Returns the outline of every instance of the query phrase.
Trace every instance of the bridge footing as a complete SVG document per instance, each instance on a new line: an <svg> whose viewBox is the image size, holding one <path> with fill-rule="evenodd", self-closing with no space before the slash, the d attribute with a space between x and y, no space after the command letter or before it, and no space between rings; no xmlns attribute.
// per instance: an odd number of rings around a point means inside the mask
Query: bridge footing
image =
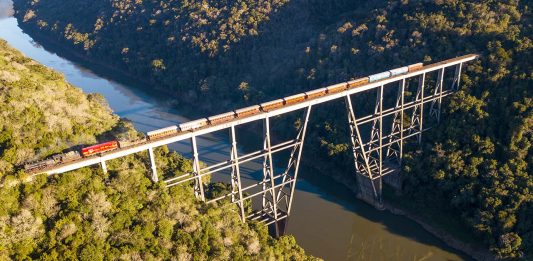
<svg viewBox="0 0 533 261"><path fill-rule="evenodd" d="M384 209L382 197L382 192L383 182L390 186L397 192L401 192L402 185L401 172L397 169L389 168L390 172L382 177L372 180L365 176L357 174L357 181L359 188L359 190L357 194L357 198L373 206L380 211ZM374 188L377 190L374 192ZM371 184L374 183L374 186Z"/></svg>
<svg viewBox="0 0 533 261"><path fill-rule="evenodd" d="M402 188L402 182L401 173L400 171L396 171L392 173L383 177L383 182L392 187L396 192L400 192Z"/></svg>
<svg viewBox="0 0 533 261"><path fill-rule="evenodd" d="M367 177L357 174L357 181L359 188L359 190L357 194L357 198L371 205L379 210L385 209L382 202L381 193L382 184L380 179L376 179L372 181L372 180ZM376 193L374 191L372 183L373 182L376 189Z"/></svg>
<svg viewBox="0 0 533 261"><path fill-rule="evenodd" d="M268 231L271 236L275 238L278 238L284 235L285 235L288 222L288 216L287 218L280 220L269 225L268 226Z"/></svg>

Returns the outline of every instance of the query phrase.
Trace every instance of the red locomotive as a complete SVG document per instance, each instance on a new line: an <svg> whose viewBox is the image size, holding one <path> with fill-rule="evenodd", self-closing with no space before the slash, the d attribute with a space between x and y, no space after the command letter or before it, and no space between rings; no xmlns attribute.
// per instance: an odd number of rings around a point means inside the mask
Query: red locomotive
<svg viewBox="0 0 533 261"><path fill-rule="evenodd" d="M116 149L118 148L118 142L116 141L109 141L111 142L107 142L83 148L82 151L82 155L85 157L104 152Z"/></svg>

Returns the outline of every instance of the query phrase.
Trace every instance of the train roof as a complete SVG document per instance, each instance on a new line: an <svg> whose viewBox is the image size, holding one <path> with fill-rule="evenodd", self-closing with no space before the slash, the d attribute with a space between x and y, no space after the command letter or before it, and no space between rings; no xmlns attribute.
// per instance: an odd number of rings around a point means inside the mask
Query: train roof
<svg viewBox="0 0 533 261"><path fill-rule="evenodd" d="M230 116L234 116L235 114L235 112L227 112L225 113L224 113L208 117L207 119L210 120L221 118L227 117Z"/></svg>
<svg viewBox="0 0 533 261"><path fill-rule="evenodd" d="M391 77L390 76L391 73L388 71L385 72L383 72L376 74L375 74L368 76L370 82L381 80L385 78Z"/></svg>
<svg viewBox="0 0 533 261"><path fill-rule="evenodd" d="M418 68L423 67L423 63L414 63L416 64L412 64L407 66L409 68L407 69Z"/></svg>
<svg viewBox="0 0 533 261"><path fill-rule="evenodd" d="M362 77L364 78L360 78L353 80L347 82L348 86L351 87L364 83L367 83L368 81L368 77Z"/></svg>
<svg viewBox="0 0 533 261"><path fill-rule="evenodd" d="M202 123L207 121L207 118L203 118L199 119L192 121L187 122L179 124L179 126L186 126L195 125L199 123Z"/></svg>
<svg viewBox="0 0 533 261"><path fill-rule="evenodd" d="M346 87L347 85L347 83L345 82L341 82L343 83L339 83L331 85L326 87L326 89L335 88L342 87Z"/></svg>
<svg viewBox="0 0 533 261"><path fill-rule="evenodd" d="M256 110L260 109L260 106L258 105L253 105L251 106L235 110L235 113L240 113L251 110Z"/></svg>
<svg viewBox="0 0 533 261"><path fill-rule="evenodd" d="M281 102L282 104L283 100L284 99L278 99L276 100L270 101L262 103L261 102L261 106L266 106L276 104Z"/></svg>
<svg viewBox="0 0 533 261"><path fill-rule="evenodd" d="M305 97L305 93L300 93L296 94L282 98L284 99L287 100L285 99L289 99L298 98Z"/></svg>
<svg viewBox="0 0 533 261"><path fill-rule="evenodd" d="M328 89L325 87L321 88L307 91L306 90L305 94L311 94L324 92Z"/></svg>
<svg viewBox="0 0 533 261"><path fill-rule="evenodd" d="M177 130L178 127L176 125L172 125L174 126L171 126L163 128L160 129L147 132L148 137L149 136L163 132Z"/></svg>
<svg viewBox="0 0 533 261"><path fill-rule="evenodd" d="M405 67L397 68L390 70L389 71L391 74L391 76L394 76L406 73L408 72L408 68L406 65Z"/></svg>

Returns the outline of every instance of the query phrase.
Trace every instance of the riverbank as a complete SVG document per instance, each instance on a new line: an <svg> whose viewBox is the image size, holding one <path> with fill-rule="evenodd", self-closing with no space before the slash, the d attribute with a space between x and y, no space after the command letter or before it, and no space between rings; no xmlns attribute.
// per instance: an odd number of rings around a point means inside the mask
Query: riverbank
<svg viewBox="0 0 533 261"><path fill-rule="evenodd" d="M79 57L72 60L79 61L83 64L90 68L97 67L96 72L101 73L112 78L118 78L118 74L120 70L113 71L112 67L106 66L101 64L96 61L90 61L87 59L84 61L79 60L84 58L83 56L79 56ZM345 180L340 182L354 191L358 188L355 186L354 179L350 180L346 177L339 174L340 178L341 176ZM40 34L36 33L37 32L32 32L32 36L37 36L36 39L41 42L42 42L48 47L49 43L46 41L42 41ZM59 53L61 51L62 56L66 48L59 48L60 44L58 42L57 44L58 49L54 50ZM433 233L425 227L423 226L427 231L433 234L445 242L447 241L441 238ZM458 249L468 254L470 254L467 250ZM76 56L74 49L69 51L74 53L72 55ZM124 74L123 77L131 77L127 74ZM418 220L412 219L416 222ZM108 73L102 73L106 71ZM119 79L120 82L123 79ZM333 172L336 173L341 173L339 172ZM131 76L133 79L135 77ZM135 85L138 86L138 84Z"/></svg>
<svg viewBox="0 0 533 261"><path fill-rule="evenodd" d="M432 213L432 210L409 207L409 200L395 192L394 193L392 188L385 186L384 191L384 210L396 215L405 217L415 222L428 232L443 242L448 246L454 249L462 252L474 259L482 261L497 260L496 257L481 245L476 245L473 240L469 242L459 238L468 236L468 232L463 232L461 236L458 235L458 231L466 229L462 227L456 222L447 222L435 223L432 215L422 216L414 212L427 212ZM351 178L344 175L337 174L327 175L337 182L344 185L354 193L354 198L358 191L358 187L355 181L355 177ZM441 220L452 220L456 221L455 217L441 211L438 214ZM450 232L446 230L455 230L455 233ZM333 171L332 173L342 173L339 171ZM313 165L310 161L305 163ZM449 228L445 230L442 228Z"/></svg>

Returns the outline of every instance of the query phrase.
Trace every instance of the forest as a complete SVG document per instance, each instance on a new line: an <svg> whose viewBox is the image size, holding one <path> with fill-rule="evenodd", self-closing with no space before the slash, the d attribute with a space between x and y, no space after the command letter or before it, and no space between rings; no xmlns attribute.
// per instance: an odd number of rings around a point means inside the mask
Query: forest
<svg viewBox="0 0 533 261"><path fill-rule="evenodd" d="M193 103L206 111L214 113L276 98L416 62L429 63L469 53L479 53L481 58L464 69L462 90L444 103L442 124L427 134L421 148L414 146L407 153L403 170L404 186L401 192L418 208L431 208L436 205L465 224L472 236L485 244L500 259L533 259L533 140L533 54L532 2L524 0L480 0L421 1L411 0L370 1L331 0L241 1L189 0L132 1L126 0L65 2L61 1L14 0L18 20L28 29L61 43L90 60L99 60L147 82L157 90L171 94L184 105ZM322 144L314 147L313 155L346 173L353 169L345 125L343 105L320 112L308 143ZM202 102L207 97L218 102Z"/></svg>
<svg viewBox="0 0 533 261"><path fill-rule="evenodd" d="M45 175L31 176L25 173L21 166L24 162L52 155L65 150L122 135L138 135L131 123L114 116L102 96L93 94L86 95L79 89L65 81L64 76L26 57L0 39L0 105L2 117L0 130L0 260L249 260L253 259L272 260L312 260L296 242L292 236L285 236L275 239L270 236L265 226L254 222L242 223L235 205L229 203L223 206L207 205L197 200L189 186L176 186L169 189L162 183L154 183L147 177L149 160L147 152L108 162L109 171L105 174L98 168L84 168L64 174L49 177ZM193 163L163 146L155 151L159 168L162 173L182 173L191 171Z"/></svg>

